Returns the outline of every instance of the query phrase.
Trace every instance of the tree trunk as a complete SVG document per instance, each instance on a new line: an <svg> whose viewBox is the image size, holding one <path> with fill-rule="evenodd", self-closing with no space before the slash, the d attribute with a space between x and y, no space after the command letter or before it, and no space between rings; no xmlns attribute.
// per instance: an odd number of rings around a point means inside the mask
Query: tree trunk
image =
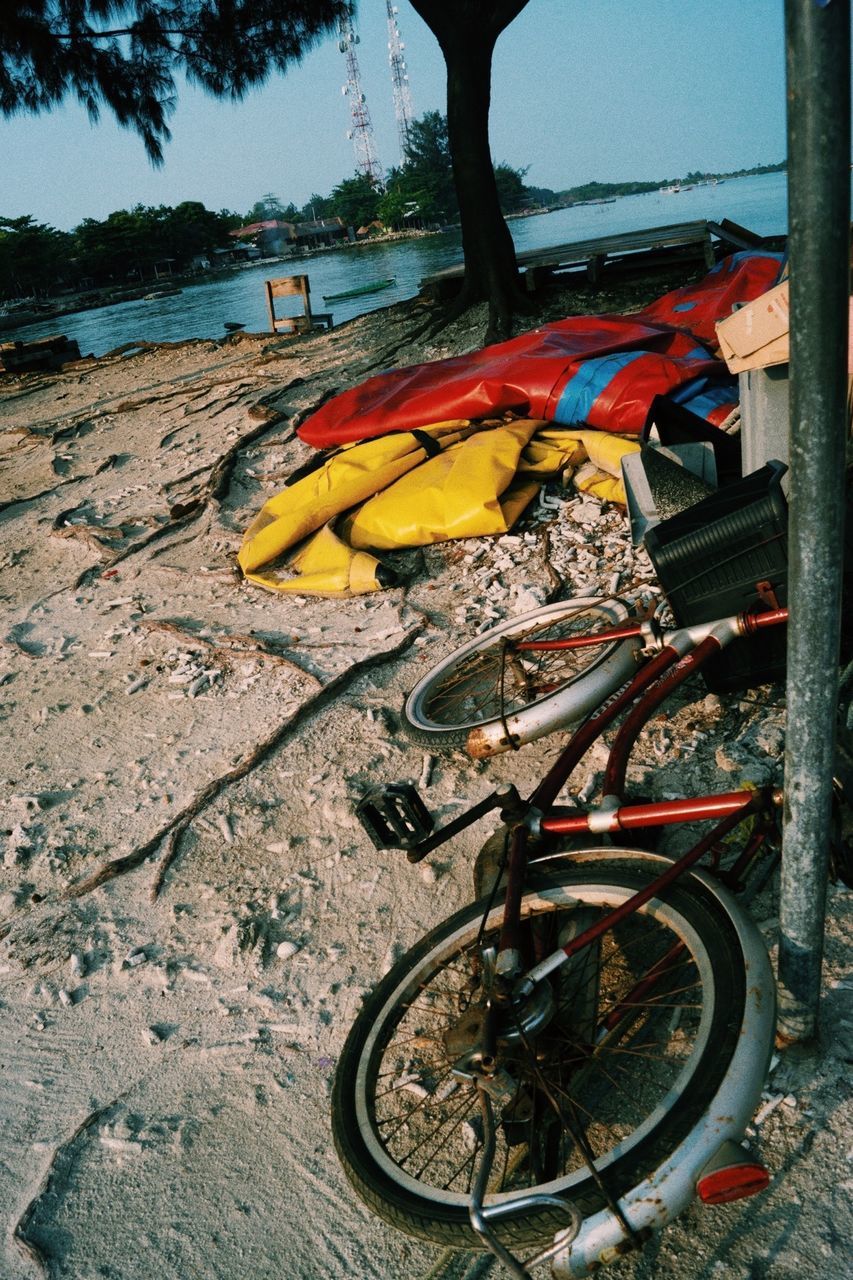
<svg viewBox="0 0 853 1280"><path fill-rule="evenodd" d="M529 309L529 301L520 287L514 245L500 207L488 136L492 55L498 34L526 4L526 0L505 0L482 6L474 0L458 0L452 7L435 0L412 0L413 5L439 40L447 67L447 121L449 146L459 207L465 267L463 291L455 309L460 311L476 301L489 301L489 324L485 342L494 342L510 336L513 312Z"/></svg>

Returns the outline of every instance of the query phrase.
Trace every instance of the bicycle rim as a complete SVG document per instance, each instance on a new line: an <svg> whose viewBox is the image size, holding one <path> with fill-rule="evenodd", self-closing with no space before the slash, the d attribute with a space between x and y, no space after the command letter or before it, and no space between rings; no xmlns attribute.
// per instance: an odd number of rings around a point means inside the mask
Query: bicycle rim
<svg viewBox="0 0 853 1280"><path fill-rule="evenodd" d="M519 652L517 646L521 641L563 639L604 629L624 620L628 612L620 601L585 599L561 602L502 623L463 645L426 675L409 694L403 712L410 729L421 735L454 731L462 735L480 725L514 715L553 697L557 692L595 673L624 642L612 642L589 648L543 652ZM610 687L600 690L603 698L613 691Z"/></svg>
<svg viewBox="0 0 853 1280"><path fill-rule="evenodd" d="M662 901L655 900L555 973L552 982L556 1011L545 1029L501 1051L510 1089L500 1112L498 1149L489 1189L496 1199L533 1187L572 1199L586 1216L607 1202L583 1152L589 1151L610 1195L617 1198L649 1174L683 1138L707 1105L732 1056L743 1008L743 959L726 916L709 894L675 889ZM476 1085L454 1078L443 1039L447 1030L477 998L481 966L476 941L481 916L475 906L446 922L395 967L365 1007L345 1049L336 1086L336 1142L355 1189L383 1216L414 1235L471 1246L466 1207L481 1143ZM526 893L523 905L529 964L543 948L551 949L631 895L645 881L642 873L598 868L593 872L569 869L539 882ZM545 1213L503 1226L507 1241L538 1240L556 1227L553 1214ZM494 909L487 924L486 942L498 926L500 912ZM643 988L650 973L657 975L653 988Z"/></svg>

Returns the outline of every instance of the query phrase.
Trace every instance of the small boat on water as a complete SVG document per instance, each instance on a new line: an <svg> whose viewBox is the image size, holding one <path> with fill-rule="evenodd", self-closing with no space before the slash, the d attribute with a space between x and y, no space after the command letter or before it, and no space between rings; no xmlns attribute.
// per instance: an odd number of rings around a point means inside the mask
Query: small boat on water
<svg viewBox="0 0 853 1280"><path fill-rule="evenodd" d="M337 301L351 298L379 291L392 286L396 283L396 277L371 282L345 291L329 295L322 295L325 302Z"/></svg>

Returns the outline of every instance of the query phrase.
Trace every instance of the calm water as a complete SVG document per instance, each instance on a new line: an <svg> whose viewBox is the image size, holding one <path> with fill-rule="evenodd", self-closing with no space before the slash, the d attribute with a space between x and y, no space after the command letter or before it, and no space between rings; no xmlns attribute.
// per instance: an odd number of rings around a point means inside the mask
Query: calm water
<svg viewBox="0 0 853 1280"><path fill-rule="evenodd" d="M309 275L314 310L332 312L335 324L417 294L420 279L461 260L461 241L457 232L423 239L334 250L290 262L269 262L229 273L215 281L184 287L181 295L148 301L140 300L51 319L0 335L0 340L28 340L60 332L78 341L81 352L99 355L122 344L137 341L174 341L194 337L220 337L226 322L242 323L250 333L268 330L263 284L266 278L300 271ZM526 250L701 218L718 221L726 217L761 235L783 234L787 228L787 191L785 173L730 180L673 194L657 192L619 199L612 203L559 210L550 214L509 221L516 249ZM326 304L322 296L393 276L397 284L374 295Z"/></svg>

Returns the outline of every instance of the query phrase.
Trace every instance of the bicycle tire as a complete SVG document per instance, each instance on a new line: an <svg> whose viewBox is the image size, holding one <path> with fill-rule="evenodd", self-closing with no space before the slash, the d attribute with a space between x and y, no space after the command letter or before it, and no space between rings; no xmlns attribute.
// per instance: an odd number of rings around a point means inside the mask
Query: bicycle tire
<svg viewBox="0 0 853 1280"><path fill-rule="evenodd" d="M634 638L578 650L519 655L507 662L507 642L524 638L555 639L571 634L590 633L623 623L629 614L624 602L616 599L583 597L557 602L504 621L466 642L439 662L419 680L406 697L401 716L404 731L411 740L437 751L468 747L471 732L487 733L493 728L500 728L503 745L494 744L476 754L490 755L580 720L615 691L635 670L634 654L640 642Z"/></svg>
<svg viewBox="0 0 853 1280"><path fill-rule="evenodd" d="M623 1197L671 1155L706 1111L729 1067L745 1021L746 965L735 923L716 895L697 877L688 876L689 886L675 885L603 937L592 960L573 957L574 973L556 970L558 1013L536 1042L538 1069L549 1072L548 1085L580 1116L610 1197ZM368 998L350 1032L339 1061L333 1092L332 1129L338 1155L355 1192L380 1218L410 1235L454 1248L481 1248L468 1220L467 1184L477 1151L458 1159L470 1125L476 1137L477 1089L462 1082L442 1097L450 1067L436 1056L445 983L460 981L459 993L470 988L470 962L486 905L481 901L454 914L403 956ZM583 928L596 913L625 901L655 874L642 866L605 863L535 873L525 891L522 910L530 936L537 930ZM562 1022L572 1001L571 1029L576 1038L592 982L598 1022L607 1008L614 1018L621 981L624 997L636 991L638 978L630 971L646 945L666 956L673 941L685 944L685 958L670 975L665 1000L627 1001L624 1028L609 1044L605 1038L583 1064L583 1103L577 1101L566 1064L571 1040ZM562 1127L557 1134L565 1167L555 1175L553 1164L541 1182L530 1176L537 1159L533 1144L554 1143L554 1125L540 1108L525 1152L502 1170L499 1194L530 1186L570 1199L586 1218L605 1206L606 1198ZM536 1243L563 1226L559 1214L547 1209L519 1219L506 1219L496 1231L507 1247ZM413 1150L436 1161L436 1170L406 1168ZM492 907L485 925L485 940L498 930L502 907ZM755 1071L763 1078L766 1046L756 1046ZM519 1150L504 1132L502 1160ZM655 1035L669 1037L657 1055ZM386 1116L391 1106L400 1109L390 1122ZM432 1158L425 1144L436 1139ZM434 993L429 985L441 974Z"/></svg>

